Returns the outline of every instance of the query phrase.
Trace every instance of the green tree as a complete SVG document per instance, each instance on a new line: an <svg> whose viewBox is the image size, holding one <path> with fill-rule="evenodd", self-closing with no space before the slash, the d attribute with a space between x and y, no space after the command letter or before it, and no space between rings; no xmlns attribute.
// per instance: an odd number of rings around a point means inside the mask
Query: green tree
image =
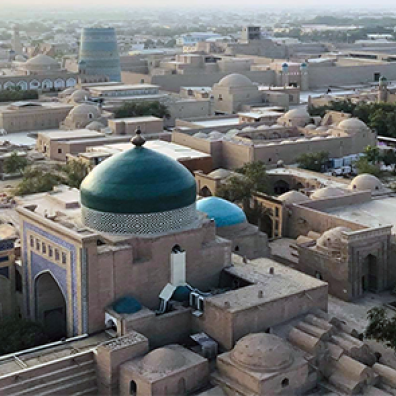
<svg viewBox="0 0 396 396"><path fill-rule="evenodd" d="M380 150L377 146L367 146L364 151L365 159L366 157L368 162L376 164L379 163L382 157Z"/></svg>
<svg viewBox="0 0 396 396"><path fill-rule="evenodd" d="M40 324L28 320L11 317L0 320L0 355L7 354L30 348L47 343L50 341L43 328Z"/></svg>
<svg viewBox="0 0 396 396"><path fill-rule="evenodd" d="M24 100L38 99L39 96L38 91L34 90L23 90L22 91L20 87L14 87L3 90L0 90L0 102L8 102Z"/></svg>
<svg viewBox="0 0 396 396"><path fill-rule="evenodd" d="M27 166L29 162L26 157L19 155L16 151L12 152L10 156L4 160L3 167L4 171L9 174L18 173L22 172Z"/></svg>
<svg viewBox="0 0 396 396"><path fill-rule="evenodd" d="M76 160L74 161L70 161L65 165L62 166L60 170L62 172L65 174L65 183L71 187L79 188L83 180L89 172L89 169L86 163Z"/></svg>
<svg viewBox="0 0 396 396"><path fill-rule="evenodd" d="M368 311L368 318L369 322L365 331L365 336L370 339L385 343L385 345L395 350L396 352L396 315L390 318L387 314L386 310L382 307L375 307Z"/></svg>
<svg viewBox="0 0 396 396"><path fill-rule="evenodd" d="M304 153L297 157L296 161L300 168L309 170L317 172L322 172L325 168L325 167L329 160L329 153L324 151L319 151L321 152Z"/></svg>
<svg viewBox="0 0 396 396"><path fill-rule="evenodd" d="M367 157L363 156L364 157L359 158L354 164L358 174L368 173L378 177L381 175L381 171L378 165L376 165L368 161Z"/></svg>
<svg viewBox="0 0 396 396"><path fill-rule="evenodd" d="M245 203L245 201L251 198L253 191L253 183L248 179L244 177L235 175L236 176L230 176L217 190L217 196L232 202L239 203Z"/></svg>
<svg viewBox="0 0 396 396"><path fill-rule="evenodd" d="M270 193L270 185L266 171L265 164L261 161L256 161L254 162L246 163L240 168L236 169L236 172L243 174L252 184L252 189L258 192L266 193Z"/></svg>
<svg viewBox="0 0 396 396"><path fill-rule="evenodd" d="M23 173L23 178L14 191L15 195L24 195L42 192L50 191L57 185L65 183L66 179L63 175L56 171L49 171L39 167L27 167Z"/></svg>
<svg viewBox="0 0 396 396"><path fill-rule="evenodd" d="M170 118L170 113L167 107L163 104L157 101L152 102L127 102L119 109L115 111L115 118L137 117L142 116L153 116L161 118Z"/></svg>

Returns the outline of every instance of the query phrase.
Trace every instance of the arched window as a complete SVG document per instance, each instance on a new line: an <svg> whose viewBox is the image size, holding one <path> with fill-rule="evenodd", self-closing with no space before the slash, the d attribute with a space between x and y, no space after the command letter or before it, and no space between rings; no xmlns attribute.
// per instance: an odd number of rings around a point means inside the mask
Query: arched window
<svg viewBox="0 0 396 396"><path fill-rule="evenodd" d="M135 394L136 396L137 390L137 385L135 381L133 380L131 381L130 382L130 395L134 396Z"/></svg>
<svg viewBox="0 0 396 396"><path fill-rule="evenodd" d="M284 378L281 383L283 389L284 388L285 388L289 386L289 380L288 378Z"/></svg>

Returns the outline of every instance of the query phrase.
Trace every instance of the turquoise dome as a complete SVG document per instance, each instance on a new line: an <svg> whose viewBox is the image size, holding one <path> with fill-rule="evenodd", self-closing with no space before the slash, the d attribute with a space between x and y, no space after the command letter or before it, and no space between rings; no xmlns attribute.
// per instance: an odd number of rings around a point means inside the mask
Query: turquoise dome
<svg viewBox="0 0 396 396"><path fill-rule="evenodd" d="M196 195L196 182L191 173L182 165L171 158L152 150L139 146L133 147L129 150L111 157L100 164L84 179L80 187L81 197L81 204L86 208L99 212L123 214L145 214L169 211L186 207L195 203Z"/></svg>
<svg viewBox="0 0 396 396"><path fill-rule="evenodd" d="M188 301L191 293L191 289L187 286L178 286L174 292L172 296L172 300L173 299L176 301L181 302Z"/></svg>
<svg viewBox="0 0 396 396"><path fill-rule="evenodd" d="M239 224L243 223L247 221L246 216L243 210L235 204L221 198L215 197L208 197L197 201L197 210L207 214L208 218L214 219L215 223L217 227L225 227Z"/></svg>

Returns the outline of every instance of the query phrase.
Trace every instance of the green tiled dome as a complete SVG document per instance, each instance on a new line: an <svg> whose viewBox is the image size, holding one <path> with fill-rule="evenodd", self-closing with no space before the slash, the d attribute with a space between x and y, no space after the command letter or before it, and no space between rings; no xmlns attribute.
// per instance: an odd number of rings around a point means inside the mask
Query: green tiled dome
<svg viewBox="0 0 396 396"><path fill-rule="evenodd" d="M136 146L120 154L115 155L101 163L86 177L81 185L81 202L84 207L100 212L123 214L144 214L168 211L186 207L193 204L196 198L196 186L195 179L185 167L176 161L164 155L136 144Z"/></svg>

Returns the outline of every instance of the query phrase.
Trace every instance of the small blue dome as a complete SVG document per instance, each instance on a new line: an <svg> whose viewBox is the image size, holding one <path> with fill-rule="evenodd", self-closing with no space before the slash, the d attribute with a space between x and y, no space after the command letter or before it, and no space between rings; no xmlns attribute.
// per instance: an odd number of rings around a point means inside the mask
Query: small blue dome
<svg viewBox="0 0 396 396"><path fill-rule="evenodd" d="M172 300L173 299L176 301L181 302L188 301L190 296L191 291L189 287L187 286L178 286L174 292L172 296Z"/></svg>
<svg viewBox="0 0 396 396"><path fill-rule="evenodd" d="M246 216L243 210L235 204L221 198L215 197L208 197L197 201L197 210L207 214L208 218L214 219L215 223L217 227L225 227L239 224L243 223L247 221Z"/></svg>
<svg viewBox="0 0 396 396"><path fill-rule="evenodd" d="M132 314L137 312L141 310L142 309L142 305L134 298L130 296L126 296L126 297L121 298L114 303L112 307L115 312L119 314Z"/></svg>
<svg viewBox="0 0 396 396"><path fill-rule="evenodd" d="M286 63L283 63L282 66L282 68L287 68L290 66Z"/></svg>

